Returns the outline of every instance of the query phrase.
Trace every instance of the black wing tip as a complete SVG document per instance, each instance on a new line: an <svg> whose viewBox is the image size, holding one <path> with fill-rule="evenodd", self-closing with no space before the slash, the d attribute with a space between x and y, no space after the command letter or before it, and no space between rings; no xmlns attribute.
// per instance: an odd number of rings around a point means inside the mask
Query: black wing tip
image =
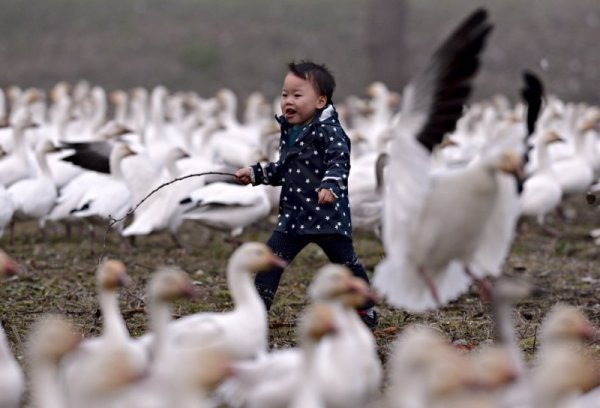
<svg viewBox="0 0 600 408"><path fill-rule="evenodd" d="M463 112L454 106L464 106L471 93L473 80L480 68L480 62L481 54L486 45L487 39L495 26L488 21L489 13L485 8L478 8L466 17L438 48L433 57L436 62L428 68L435 77L435 93L427 122L417 138L429 151L433 151L434 147L441 142L444 134L454 131L458 120Z"/></svg>

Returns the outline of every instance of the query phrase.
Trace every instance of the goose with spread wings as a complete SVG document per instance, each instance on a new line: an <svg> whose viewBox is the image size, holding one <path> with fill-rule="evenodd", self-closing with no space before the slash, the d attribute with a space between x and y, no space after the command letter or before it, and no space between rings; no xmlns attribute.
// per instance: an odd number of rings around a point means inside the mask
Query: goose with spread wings
<svg viewBox="0 0 600 408"><path fill-rule="evenodd" d="M505 246L510 240L501 239L503 244L496 247L493 236L510 236L512 224L506 214L509 210L504 207L506 184L500 178L500 172L517 172L520 162L518 153L507 150L504 141L495 141L487 145L474 160L463 167L442 172L431 173L431 153L446 134L454 130L472 88L472 83L480 64L480 56L492 27L485 10L478 9L465 19L434 54L427 68L412 80L404 90L400 118L389 146L389 161L386 171L383 220L383 242L386 256L376 267L373 282L374 286L392 306L418 312L441 306L466 291L472 280L491 272L499 272L498 264L507 250ZM515 197L517 190L513 178L511 188ZM496 234L489 234L490 228L496 230Z"/></svg>

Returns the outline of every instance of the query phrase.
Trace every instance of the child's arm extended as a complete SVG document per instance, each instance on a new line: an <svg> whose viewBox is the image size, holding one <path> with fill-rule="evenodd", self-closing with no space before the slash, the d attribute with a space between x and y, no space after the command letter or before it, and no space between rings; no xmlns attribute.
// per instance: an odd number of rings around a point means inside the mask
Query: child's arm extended
<svg viewBox="0 0 600 408"><path fill-rule="evenodd" d="M276 186L281 185L282 181L280 173L280 164L278 160L277 162L270 162L263 166L262 164L258 163L254 165L236 170L235 176L238 181L243 184L251 184L255 185L262 184L266 184Z"/></svg>

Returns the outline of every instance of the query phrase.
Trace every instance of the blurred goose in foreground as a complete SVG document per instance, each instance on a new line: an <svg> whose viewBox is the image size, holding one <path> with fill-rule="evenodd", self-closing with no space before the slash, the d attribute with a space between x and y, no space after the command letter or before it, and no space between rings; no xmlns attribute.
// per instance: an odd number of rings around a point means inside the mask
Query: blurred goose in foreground
<svg viewBox="0 0 600 408"><path fill-rule="evenodd" d="M51 315L40 318L30 331L28 344L27 355L29 362L29 375L31 382L31 399L33 408L65 408L67 404L64 389L59 381L58 365L62 359L76 348L81 339L71 322L59 316Z"/></svg>
<svg viewBox="0 0 600 408"><path fill-rule="evenodd" d="M274 255L268 247L262 243L250 242L244 244L234 251L228 262L227 269L227 282L234 305L233 310L221 312L205 312L186 316L171 323L167 330L168 342L171 348L178 349L183 349L191 347L202 347L217 344L234 359L250 359L266 352L268 343L267 338L268 327L267 312L264 304L257 292L252 280L252 273L266 271L275 266L283 267L286 263Z"/></svg>
<svg viewBox="0 0 600 408"><path fill-rule="evenodd" d="M229 405L237 407L261 407L266 408L287 407L295 391L303 380L302 376L309 361L304 347L273 350L269 354L260 355L254 360L236 362L232 366L234 375L219 389L219 393ZM381 376L378 357L375 351L375 345L372 335L363 322L355 331L346 323L339 321L339 313L332 304L341 304L350 311L351 315L356 317L355 306L363 304L371 295L368 287L363 280L355 277L342 265L329 265L318 271L317 276L311 284L312 301L327 305L338 335L342 329L356 336L356 345L361 344L363 335L367 337L366 344L356 355L353 371L344 374L370 378L365 384L371 384L375 389ZM322 380L318 378L317 383L324 384ZM369 372L369 363L374 367ZM311 353L315 356L316 350ZM361 392L359 388L356 392Z"/></svg>
<svg viewBox="0 0 600 408"><path fill-rule="evenodd" d="M130 281L123 262L108 259L103 261L98 267L96 273L96 281L100 308L103 320L103 327L101 336L84 340L76 352L70 353L63 361L61 365L64 381L68 385L71 404L77 406L92 398L92 394L99 398L101 394L109 393L107 388L115 388L119 385L124 385L141 377L149 366L149 358L145 349L131 338L119 309L118 300L118 290ZM106 372L106 377L116 381L111 385L106 383L106 378L93 374L98 370ZM119 375L109 374L112 366L119 371ZM116 365L107 363L114 360Z"/></svg>
<svg viewBox="0 0 600 408"><path fill-rule="evenodd" d="M0 323L0 407L5 408L20 408L21 398L25 388L25 380L22 369L13 355L2 325ZM0 285L3 285L2 280L7 277L16 274L17 270L16 266L6 253L0 250Z"/></svg>
<svg viewBox="0 0 600 408"><path fill-rule="evenodd" d="M291 402L288 406L292 408L318 408L327 406L323 394L324 390L323 385L319 383L318 379L315 375L317 359L316 350L321 340L328 338L330 336L335 336L337 331L334 320L333 313L331 306L327 303L316 302L305 309L298 324L298 335L300 346L303 352L306 362L300 371L301 383L295 389L291 396Z"/></svg>
<svg viewBox="0 0 600 408"><path fill-rule="evenodd" d="M480 9L470 15L437 50L430 65L405 88L400 122L391 141L388 174L398 175L385 180L383 222L383 240L386 256L376 267L372 284L391 305L416 312L440 306L463 293L476 275L483 273L498 273L496 262L506 248L491 239L481 242L485 229L510 230L506 219L502 217L502 206L491 227L488 221L504 198L501 182L496 175L500 172L517 172L519 161L515 154L505 152L500 140L497 146L490 146L479 158L462 168L431 174L431 152L442 140L444 134L453 130L471 89L471 82L478 69L479 57L492 26L487 19L487 11ZM475 258L483 271L476 271ZM493 234L486 234L486 238L493 238Z"/></svg>
<svg viewBox="0 0 600 408"><path fill-rule="evenodd" d="M395 341L390 355L389 366L389 383L385 391L386 406L393 407L429 408L440 407L491 407L485 399L481 400L475 392L480 389L481 383L479 376L466 357L458 353L441 334L431 328L413 325L405 328Z"/></svg>
<svg viewBox="0 0 600 408"><path fill-rule="evenodd" d="M180 353L170 347L168 341L168 326L172 319L171 304L178 299L189 298L195 294L193 283L187 274L179 268L171 267L160 267L151 278L146 289L146 294L148 298L148 311L151 333L144 335L137 342L146 349L151 358L150 368L147 376L141 381L130 388L123 397L124 406L131 407L156 407L173 406L167 402L174 391L178 367Z"/></svg>
<svg viewBox="0 0 600 408"><path fill-rule="evenodd" d="M541 350L532 373L533 408L590 408L600 405L600 400L591 398L598 397L598 391L594 389L595 395L586 396L585 393L600 386L600 365L591 352L570 347L564 344L553 344L545 347Z"/></svg>

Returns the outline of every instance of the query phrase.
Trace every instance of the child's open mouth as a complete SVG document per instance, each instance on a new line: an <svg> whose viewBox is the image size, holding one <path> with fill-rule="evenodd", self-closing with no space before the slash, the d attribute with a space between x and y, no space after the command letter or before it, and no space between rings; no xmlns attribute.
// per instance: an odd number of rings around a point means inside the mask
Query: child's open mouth
<svg viewBox="0 0 600 408"><path fill-rule="evenodd" d="M287 108L286 110L285 108L284 114L286 118L289 117L294 116L292 115L296 114L296 110L292 108Z"/></svg>

